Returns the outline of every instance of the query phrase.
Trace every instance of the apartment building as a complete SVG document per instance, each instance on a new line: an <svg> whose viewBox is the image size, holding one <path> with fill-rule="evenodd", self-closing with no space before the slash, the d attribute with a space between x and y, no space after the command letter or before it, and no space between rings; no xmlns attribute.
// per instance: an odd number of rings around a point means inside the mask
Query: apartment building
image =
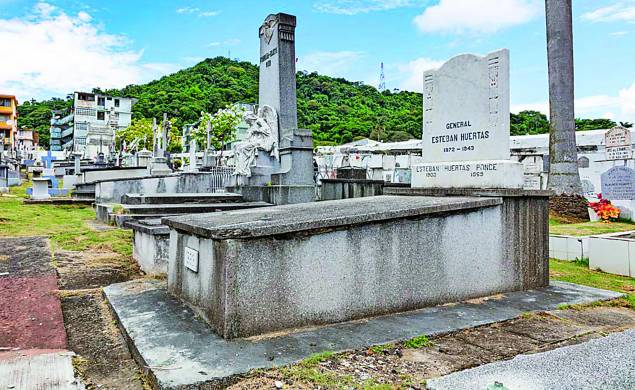
<svg viewBox="0 0 635 390"><path fill-rule="evenodd" d="M84 153L85 158L94 158L100 153L108 154L114 150L115 132L131 125L132 107L137 100L132 98L108 96L99 94L82 92L74 92L74 103L70 113L54 112L51 124L51 150L70 150Z"/></svg>
<svg viewBox="0 0 635 390"><path fill-rule="evenodd" d="M17 123L18 115L17 113L18 101L15 96L12 95L0 94L0 150L12 150L15 146L15 139L17 131Z"/></svg>

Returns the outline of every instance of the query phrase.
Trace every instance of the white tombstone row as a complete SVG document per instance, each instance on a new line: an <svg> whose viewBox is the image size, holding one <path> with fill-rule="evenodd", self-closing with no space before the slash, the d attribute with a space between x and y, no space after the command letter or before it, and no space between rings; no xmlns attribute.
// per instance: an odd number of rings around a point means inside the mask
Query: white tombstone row
<svg viewBox="0 0 635 390"><path fill-rule="evenodd" d="M424 72L424 97L423 164L414 166L412 174L412 187L421 188L522 188L524 181L522 164L510 160L509 143L510 120L509 105L509 50L503 49L489 54L484 57L469 54L459 55L449 60L437 70Z"/></svg>

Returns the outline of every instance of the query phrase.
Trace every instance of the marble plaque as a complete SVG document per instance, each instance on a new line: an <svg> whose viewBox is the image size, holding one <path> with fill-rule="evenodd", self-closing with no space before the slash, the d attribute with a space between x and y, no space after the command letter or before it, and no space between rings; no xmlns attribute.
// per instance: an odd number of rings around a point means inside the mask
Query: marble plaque
<svg viewBox="0 0 635 390"><path fill-rule="evenodd" d="M630 130L621 126L617 126L605 132L605 138L606 160L620 160L632 158L631 135Z"/></svg>
<svg viewBox="0 0 635 390"><path fill-rule="evenodd" d="M509 138L510 124L509 101L509 51L504 49L489 54L484 57L468 54L459 55L449 60L437 70L424 72L424 110L423 155L425 162L440 162L490 160L509 160Z"/></svg>
<svg viewBox="0 0 635 390"><path fill-rule="evenodd" d="M198 272L199 255L198 251L194 249L189 247L185 247L184 254L184 263L185 267L196 273Z"/></svg>
<svg viewBox="0 0 635 390"><path fill-rule="evenodd" d="M624 166L616 166L603 173L601 176L601 192L603 197L612 200L635 200L635 170Z"/></svg>

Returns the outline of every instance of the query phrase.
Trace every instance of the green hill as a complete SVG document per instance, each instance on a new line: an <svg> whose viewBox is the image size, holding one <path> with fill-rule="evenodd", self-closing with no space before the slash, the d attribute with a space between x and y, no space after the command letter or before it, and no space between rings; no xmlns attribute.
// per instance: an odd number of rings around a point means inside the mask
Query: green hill
<svg viewBox="0 0 635 390"><path fill-rule="evenodd" d="M297 73L298 115L299 127L312 129L315 145L338 144L366 137L387 141L397 141L421 137L422 121L422 94L413 92L380 92L375 88L359 82L351 82L341 78L334 78L313 73ZM138 102L133 109L133 118L161 118L164 112L177 119L176 125L180 128L183 124L196 121L201 111L214 112L233 103L256 103L258 96L258 67L248 62L237 62L224 57L216 57L146 84L128 86L122 89L99 91L116 96L125 96L137 98ZM52 99L44 101L28 101L19 107L19 125L37 129L40 133L42 145L48 146L48 133L50 110L70 107L70 100ZM543 133L548 132L548 119L540 113L528 111L512 116L512 134ZM606 126L605 121L596 125ZM583 126L585 130L592 126Z"/></svg>

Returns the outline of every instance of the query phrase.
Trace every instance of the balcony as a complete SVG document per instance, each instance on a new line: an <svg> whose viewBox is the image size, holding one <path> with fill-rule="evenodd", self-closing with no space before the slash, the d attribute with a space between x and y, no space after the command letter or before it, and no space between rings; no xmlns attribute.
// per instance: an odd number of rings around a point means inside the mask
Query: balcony
<svg viewBox="0 0 635 390"><path fill-rule="evenodd" d="M13 114L14 112L14 110L12 106L7 107L5 106L0 106L0 114Z"/></svg>

